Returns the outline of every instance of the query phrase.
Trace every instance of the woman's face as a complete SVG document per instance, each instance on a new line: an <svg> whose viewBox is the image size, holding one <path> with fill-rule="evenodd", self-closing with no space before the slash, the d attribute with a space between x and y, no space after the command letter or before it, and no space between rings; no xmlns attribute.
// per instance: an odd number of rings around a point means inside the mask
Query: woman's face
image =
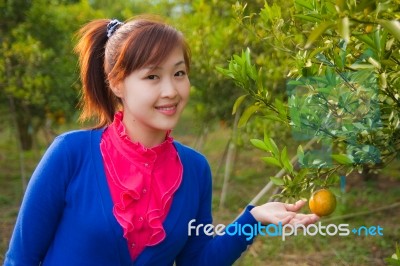
<svg viewBox="0 0 400 266"><path fill-rule="evenodd" d="M185 63L183 51L181 47L176 47L160 65L156 66L149 66L134 71L113 89L117 96L121 98L124 111L123 121L131 137L153 134L157 134L165 137L165 132L175 127L188 100L190 89L190 82L187 73L187 67Z"/></svg>

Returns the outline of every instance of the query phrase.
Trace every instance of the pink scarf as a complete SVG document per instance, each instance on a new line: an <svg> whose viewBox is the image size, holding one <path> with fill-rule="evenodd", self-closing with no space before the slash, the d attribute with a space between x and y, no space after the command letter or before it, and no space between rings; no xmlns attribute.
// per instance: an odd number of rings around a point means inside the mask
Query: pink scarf
<svg viewBox="0 0 400 266"><path fill-rule="evenodd" d="M116 219L123 228L123 236L127 239L130 255L134 261L146 246L153 246L161 242L166 235L162 224L168 214L174 194L179 187L182 179L183 167L173 143L173 138L169 136L170 131L168 131L164 142L154 148L147 148L137 142L132 142L127 135L122 121L123 113L117 112L112 123L103 133L100 145L107 180L114 204L113 213Z"/></svg>

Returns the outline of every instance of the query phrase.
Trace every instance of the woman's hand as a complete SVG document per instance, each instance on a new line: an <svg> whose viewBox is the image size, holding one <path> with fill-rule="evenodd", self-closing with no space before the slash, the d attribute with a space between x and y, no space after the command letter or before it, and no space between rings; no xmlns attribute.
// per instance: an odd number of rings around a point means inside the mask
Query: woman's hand
<svg viewBox="0 0 400 266"><path fill-rule="evenodd" d="M309 224L315 223L320 218L314 214L306 214L296 213L305 205L306 201L300 200L293 204L289 204L278 202L269 202L259 206L254 207L250 212L256 220L263 224L277 224L281 221L282 225L290 223L291 224L302 224L306 226Z"/></svg>

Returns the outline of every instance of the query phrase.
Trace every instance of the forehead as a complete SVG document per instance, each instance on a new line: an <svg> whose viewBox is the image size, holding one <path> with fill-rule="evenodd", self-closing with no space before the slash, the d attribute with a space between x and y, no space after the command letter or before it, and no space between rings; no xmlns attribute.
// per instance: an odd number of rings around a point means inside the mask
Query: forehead
<svg viewBox="0 0 400 266"><path fill-rule="evenodd" d="M177 66L186 65L186 61L183 49L179 46L177 46L165 54L165 56L153 63L149 61L150 62L146 62L145 67L152 67L154 68L167 66L165 67L173 67Z"/></svg>

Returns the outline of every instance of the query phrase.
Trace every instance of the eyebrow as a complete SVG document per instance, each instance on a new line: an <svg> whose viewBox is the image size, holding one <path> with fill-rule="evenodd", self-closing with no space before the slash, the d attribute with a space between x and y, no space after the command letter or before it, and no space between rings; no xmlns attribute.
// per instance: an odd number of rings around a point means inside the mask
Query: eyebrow
<svg viewBox="0 0 400 266"><path fill-rule="evenodd" d="M152 70L157 69L161 69L161 67L157 66L156 67L150 66L146 66L148 67L144 67L144 69L150 69ZM184 60L182 60L174 64L174 67L184 64L186 64Z"/></svg>
<svg viewBox="0 0 400 266"><path fill-rule="evenodd" d="M179 66L177 65L185 64L185 62L186 61L182 60L178 62L173 66Z"/></svg>

